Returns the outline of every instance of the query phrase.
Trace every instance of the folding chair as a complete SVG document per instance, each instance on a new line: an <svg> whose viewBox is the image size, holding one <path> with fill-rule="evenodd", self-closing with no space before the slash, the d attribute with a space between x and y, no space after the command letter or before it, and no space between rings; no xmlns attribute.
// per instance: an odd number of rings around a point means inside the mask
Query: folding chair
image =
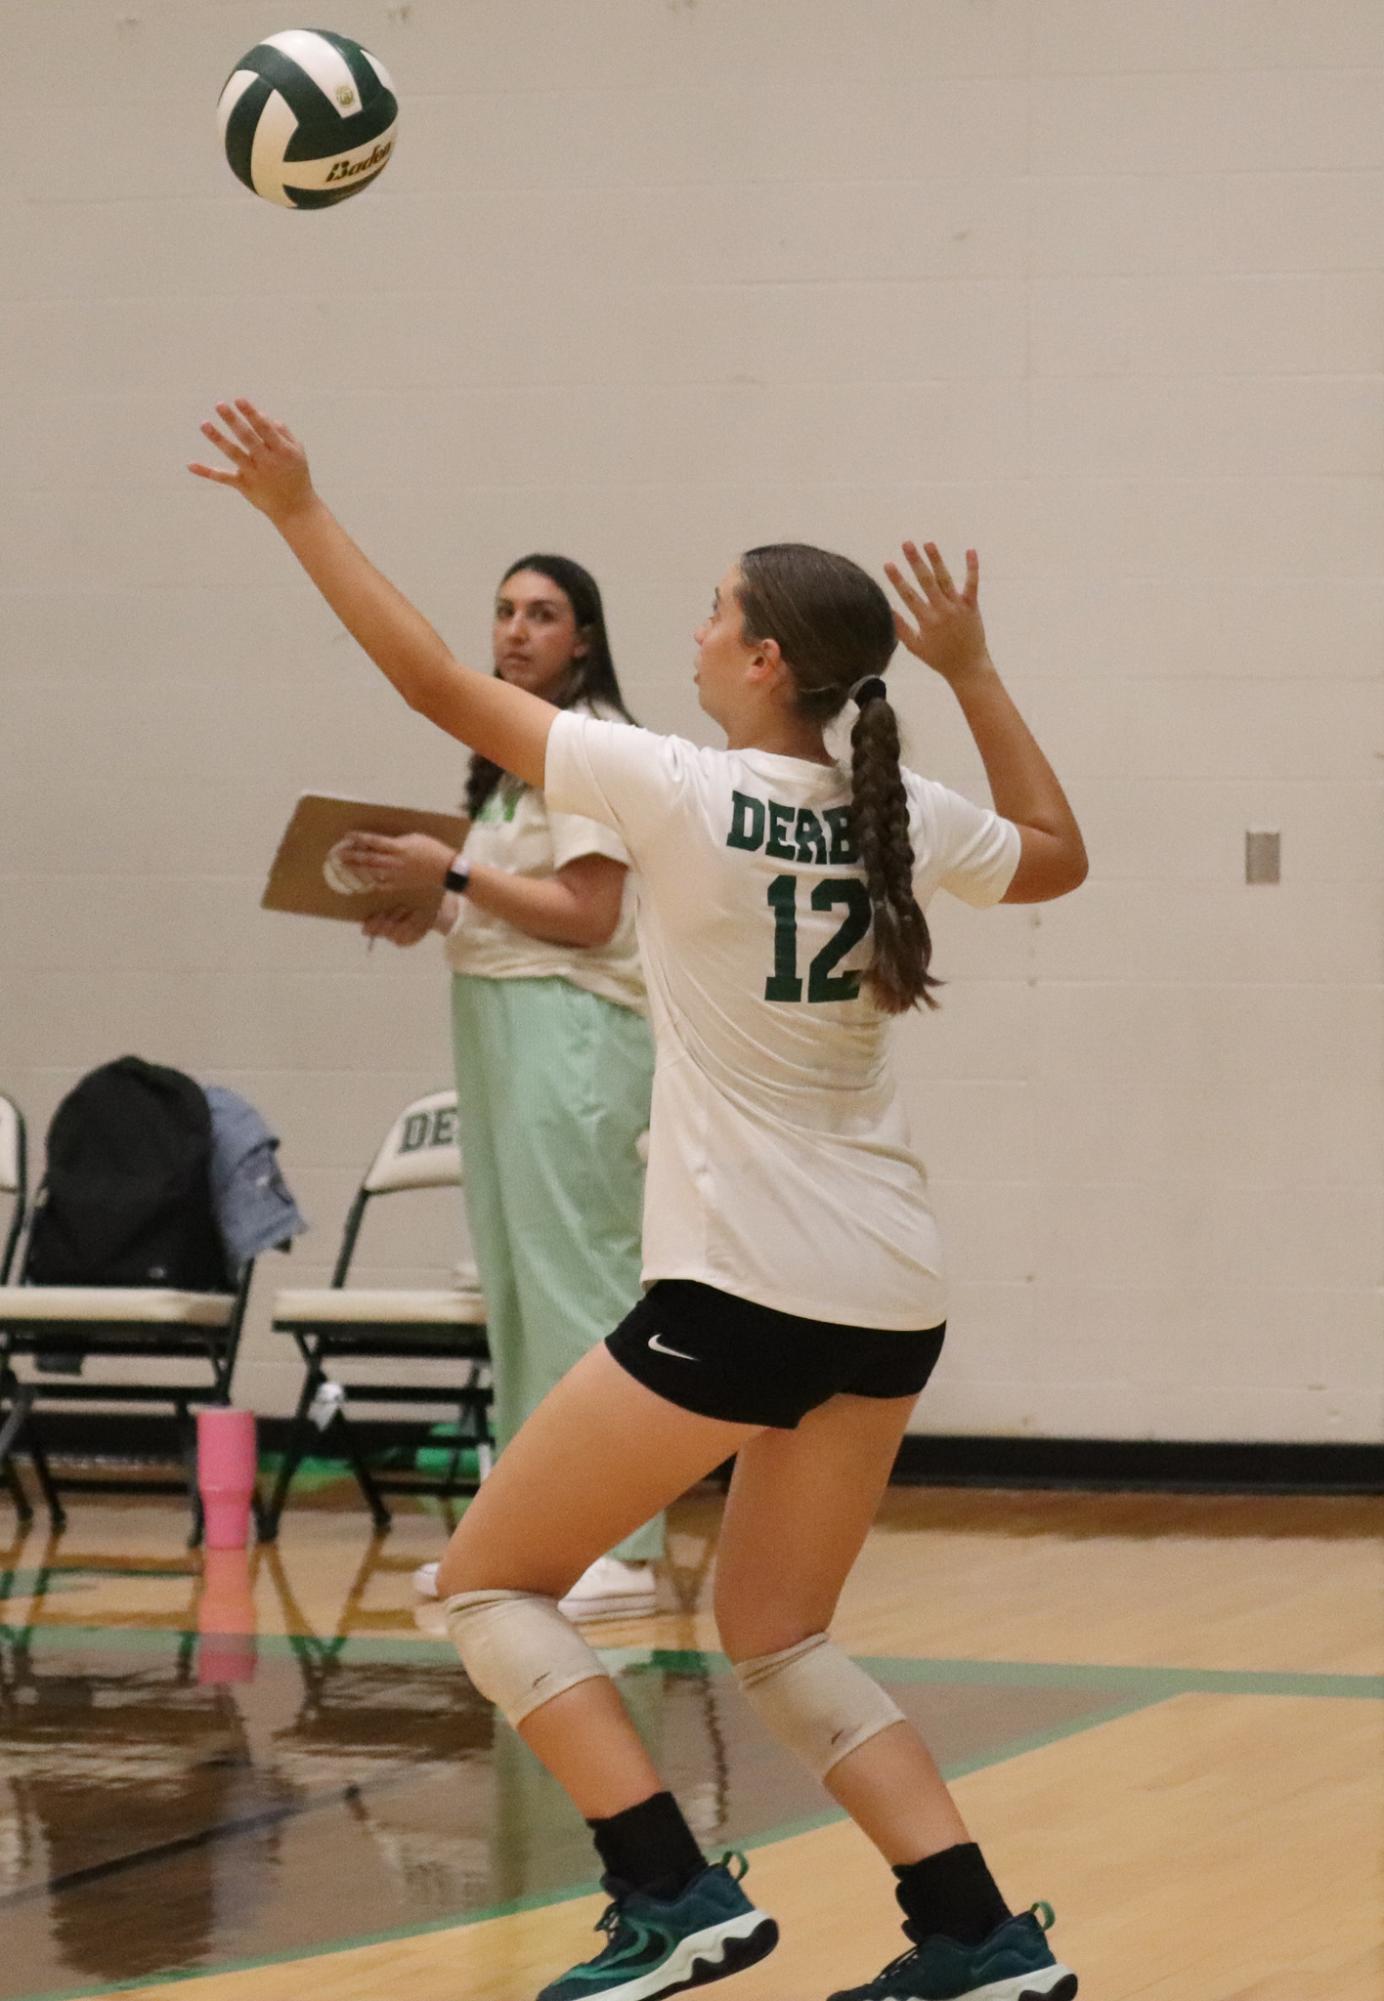
<svg viewBox="0 0 1384 2001"><path fill-rule="evenodd" d="M280 1291L273 1302L272 1328L293 1338L306 1368L283 1459L261 1529L267 1539L276 1534L290 1485L311 1440L341 1443L378 1532L388 1529L392 1518L381 1497L384 1492L451 1495L474 1490L475 1482L461 1476L461 1452L468 1440L475 1445L482 1478L489 1467L492 1442L489 1422L491 1401L485 1303L473 1273L448 1289L370 1289L346 1283L368 1206L377 1196L461 1185L455 1091L437 1091L410 1103L395 1117L351 1204L329 1287ZM440 1479L371 1468L348 1409L358 1403L449 1405L458 1412L458 1440L447 1469ZM408 1374L408 1366L419 1362L457 1364L461 1378L450 1383ZM339 1362L389 1364L387 1371L343 1381L328 1372Z"/></svg>
<svg viewBox="0 0 1384 2001"><path fill-rule="evenodd" d="M19 1246L26 1207L24 1123L12 1101L0 1096L0 1194L13 1194L16 1203L0 1264L0 1448L0 1472L25 1520L32 1514L12 1461L21 1452L29 1457L56 1530L67 1522L58 1491L186 1492L194 1518L190 1545L200 1543L204 1523L196 1479L195 1406L228 1403L254 1261L245 1263L233 1292L197 1293L158 1288L28 1285L21 1264L19 1283L8 1283ZM56 1481L43 1446L37 1408L58 1403L169 1405L174 1413L183 1475L179 1481L67 1475ZM86 1364L171 1360L198 1365L202 1380L185 1383L141 1383L128 1379L104 1380ZM83 1374L72 1381L38 1378L15 1365L60 1353L82 1361Z"/></svg>
<svg viewBox="0 0 1384 2001"><path fill-rule="evenodd" d="M27 1203L26 1145L25 1123L18 1106L7 1096L0 1094L0 1197L9 1198L10 1213L0 1253L0 1287L6 1282L22 1229ZM0 1404L0 1468L20 1520L25 1525L32 1520L33 1511L4 1440L4 1414Z"/></svg>
<svg viewBox="0 0 1384 2001"><path fill-rule="evenodd" d="M0 1094L0 1197L8 1197L11 1205L9 1221L0 1251L0 1286L6 1283L21 1232L27 1205L26 1144L25 1123L17 1105L7 1096Z"/></svg>

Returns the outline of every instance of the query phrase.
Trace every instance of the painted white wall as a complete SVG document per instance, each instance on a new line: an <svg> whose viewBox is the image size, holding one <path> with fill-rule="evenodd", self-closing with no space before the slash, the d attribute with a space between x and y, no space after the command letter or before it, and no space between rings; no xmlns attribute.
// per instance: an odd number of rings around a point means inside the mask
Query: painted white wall
<svg viewBox="0 0 1384 2001"><path fill-rule="evenodd" d="M507 559L536 544L571 550L603 579L621 671L644 721L705 737L690 685L691 630L726 559L755 540L803 535L878 564L906 532L981 547L991 643L1085 822L1094 868L1078 897L1036 910L933 909L946 1007L902 1031L900 1059L954 1255L953 1343L916 1422L936 1431L1193 1439L1362 1440L1381 1423L1381 644L1384 620L1384 9L1364 0L357 0L331 19L389 65L403 101L400 150L380 185L333 212L291 215L252 199L220 159L212 114L225 72L284 12L244 0L4 0L8 130L0 204L4 536L0 538L0 1076L36 1130L85 1068L129 1049L245 1091L274 1121L313 1236L261 1268L240 1393L264 1412L284 1409L297 1382L266 1325L273 1285L323 1276L356 1175L398 1102L448 1076L444 975L432 952L373 954L346 928L261 913L263 872L296 793L319 788L449 807L465 758L406 711L342 635L260 519L182 473L212 398L250 392L309 439L320 485L371 553L470 658L485 658L489 592ZM968 789L980 768L942 688L899 664L914 763ZM448 1210L393 1247L373 1239L365 1272L440 1270L457 1247ZM1245 886L1244 831L1282 830L1282 884Z"/></svg>

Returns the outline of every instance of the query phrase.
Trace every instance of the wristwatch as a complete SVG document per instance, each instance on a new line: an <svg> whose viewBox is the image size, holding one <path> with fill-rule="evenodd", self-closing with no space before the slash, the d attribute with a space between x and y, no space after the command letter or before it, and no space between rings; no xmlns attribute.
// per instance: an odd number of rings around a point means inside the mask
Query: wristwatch
<svg viewBox="0 0 1384 2001"><path fill-rule="evenodd" d="M468 891L471 873L470 864L458 853L449 866L444 877L444 887L465 896Z"/></svg>

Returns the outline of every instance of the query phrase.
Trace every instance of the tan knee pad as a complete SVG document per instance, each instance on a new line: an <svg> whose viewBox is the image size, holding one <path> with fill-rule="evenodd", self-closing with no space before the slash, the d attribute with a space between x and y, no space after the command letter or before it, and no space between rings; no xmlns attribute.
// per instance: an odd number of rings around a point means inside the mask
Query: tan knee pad
<svg viewBox="0 0 1384 2001"><path fill-rule="evenodd" d="M551 1598L509 1590L483 1590L456 1594L445 1601L446 1626L472 1684L517 1727L528 1715L570 1687L608 1672Z"/></svg>
<svg viewBox="0 0 1384 2001"><path fill-rule="evenodd" d="M902 1713L883 1689L824 1634L817 1634L781 1651L734 1664L734 1670L749 1701L769 1730L822 1779L844 1758L877 1733L904 1719Z"/></svg>

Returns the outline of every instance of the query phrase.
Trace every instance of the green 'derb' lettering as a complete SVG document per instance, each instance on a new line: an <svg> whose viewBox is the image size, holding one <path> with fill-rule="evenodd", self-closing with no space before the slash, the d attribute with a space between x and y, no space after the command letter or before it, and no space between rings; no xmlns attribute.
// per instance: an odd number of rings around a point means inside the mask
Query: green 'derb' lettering
<svg viewBox="0 0 1384 2001"><path fill-rule="evenodd" d="M824 816L831 833L831 842L829 858L831 865L836 866L853 864L859 860L859 853L850 821L850 809L844 806L825 809Z"/></svg>
<svg viewBox="0 0 1384 2001"><path fill-rule="evenodd" d="M732 795L733 814L726 846L755 852L764 844L765 804L758 798L733 790Z"/></svg>
<svg viewBox="0 0 1384 2001"><path fill-rule="evenodd" d="M809 807L798 808L796 819L796 859L801 862L814 862L824 865L827 861L827 843L823 828L816 814Z"/></svg>
<svg viewBox="0 0 1384 2001"><path fill-rule="evenodd" d="M795 850L788 838L794 815L794 808L770 800L768 807L768 838L764 851L770 856L781 859L795 859Z"/></svg>

